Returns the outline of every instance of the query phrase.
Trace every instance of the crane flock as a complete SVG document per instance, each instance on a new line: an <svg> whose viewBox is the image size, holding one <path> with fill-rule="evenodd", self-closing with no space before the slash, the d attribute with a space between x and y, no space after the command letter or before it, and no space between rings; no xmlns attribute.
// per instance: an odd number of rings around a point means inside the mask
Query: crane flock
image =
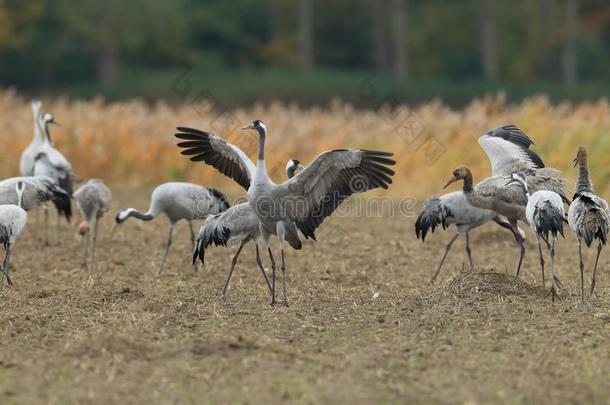
<svg viewBox="0 0 610 405"><path fill-rule="evenodd" d="M298 251L303 248L302 238L316 240L316 229L351 195L375 189L387 189L392 183L395 161L391 152L360 149L337 149L323 152L305 167L296 159L289 160L286 167L287 181L276 183L271 179L266 167L267 126L259 119L241 129L258 134L258 154L256 164L238 147L205 130L179 126L175 134L181 153L194 161L211 166L240 185L246 192L246 201L231 207L227 196L220 190L191 183L173 182L160 184L152 192L148 210L144 212L129 207L116 213L113 229L131 217L148 222L163 213L168 219L168 233L157 271L161 275L169 252L176 223L183 220L189 223L194 271L198 271L198 260L205 265L205 252L211 246L237 246L221 294L225 296L242 248L250 241L254 241L257 265L269 290L271 304L276 306L276 262L270 239L277 236L282 277L282 304L288 307L286 244ZM533 141L515 125L506 125L488 131L479 138L479 144L491 163L491 175L476 184L471 170L465 166L456 167L443 188L461 181L461 190L428 198L415 222L415 235L423 241L439 227L455 226L456 232L448 242L431 280L435 282L441 271L453 244L461 234L466 238L466 251L471 272L474 268L469 232L492 221L510 232L519 246L519 257L515 274L520 275L526 251L525 233L519 226L519 220L531 227L538 245L543 289L546 289L543 244L549 249L552 299L559 296L560 283L555 266L556 245L560 234L565 239L564 222L574 231L578 244L581 285L581 300L585 301L583 243L589 248L597 241L597 252L591 280L590 293L594 292L597 269L601 252L607 241L610 224L610 209L605 200L595 194L589 174L585 147L580 147L574 162L578 169L578 179L572 201L568 199L567 183L557 170L546 167L542 158L531 149ZM45 246L48 245L48 202L53 203L57 209L59 239L59 217L64 215L69 222L72 215L71 200L74 199L82 219L77 232L83 236L82 270L94 271L99 221L110 208L112 193L101 179L90 179L73 192L76 177L69 161L52 142L49 125L57 124L52 114L43 112L40 100L31 103L34 126L32 141L23 152L19 165L20 176L0 181L0 241L5 249L0 278L0 292L5 279L12 286L9 268L12 248L27 224L27 212L42 206L45 211ZM271 267L270 279L260 254L261 239L265 245ZM194 231L193 221L203 221L197 237ZM93 236L90 265L88 261L91 232Z"/></svg>

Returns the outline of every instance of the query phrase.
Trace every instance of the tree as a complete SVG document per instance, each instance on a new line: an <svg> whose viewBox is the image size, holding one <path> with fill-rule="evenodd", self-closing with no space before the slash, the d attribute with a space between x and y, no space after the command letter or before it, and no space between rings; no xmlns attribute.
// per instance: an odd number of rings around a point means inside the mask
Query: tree
<svg viewBox="0 0 610 405"><path fill-rule="evenodd" d="M496 22L496 17L495 13L496 7L495 0L479 0L479 13L480 35L480 52L482 69L486 80L496 80L498 76L498 60Z"/></svg>
<svg viewBox="0 0 610 405"><path fill-rule="evenodd" d="M387 25L386 21L387 15L387 4L385 0L370 0L370 6L372 9L372 16L374 40L374 58L377 72L385 73L389 71L390 62L388 40Z"/></svg>
<svg viewBox="0 0 610 405"><path fill-rule="evenodd" d="M400 80L403 80L407 78L408 74L407 29L407 23L406 0L392 0L391 9L392 7L392 20L393 42L394 51L393 54L393 72L395 77Z"/></svg>
<svg viewBox="0 0 610 405"><path fill-rule="evenodd" d="M301 60L302 69L309 70L314 66L313 35L313 0L299 0L298 19L299 45L299 52Z"/></svg>
<svg viewBox="0 0 610 405"><path fill-rule="evenodd" d="M565 8L564 12L565 16L565 26L563 38L562 61L562 76L564 84L571 86L575 85L578 81L577 64L577 58L576 37L578 32L579 6L579 0L565 0Z"/></svg>

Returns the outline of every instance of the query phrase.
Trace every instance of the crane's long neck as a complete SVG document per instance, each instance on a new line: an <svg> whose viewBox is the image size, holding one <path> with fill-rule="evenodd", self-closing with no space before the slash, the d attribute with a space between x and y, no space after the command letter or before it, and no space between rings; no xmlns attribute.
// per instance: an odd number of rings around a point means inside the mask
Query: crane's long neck
<svg viewBox="0 0 610 405"><path fill-rule="evenodd" d="M258 154L257 173L257 178L259 175L263 179L267 178L268 176L265 161L265 150L266 130L265 128L257 127L257 130L259 134L259 150Z"/></svg>
<svg viewBox="0 0 610 405"><path fill-rule="evenodd" d="M18 207L22 208L23 194L23 190L22 190L18 192Z"/></svg>
<svg viewBox="0 0 610 405"><path fill-rule="evenodd" d="M118 220L119 218L120 222L124 222L126 220L130 217L132 217L145 221L149 221L155 218L155 216L150 209L147 213L142 213L133 208L129 208L119 213Z"/></svg>
<svg viewBox="0 0 610 405"><path fill-rule="evenodd" d="M578 160L579 168L579 173L578 180L576 186L576 193L593 192L593 187L591 181L590 181L586 156L579 156Z"/></svg>
<svg viewBox="0 0 610 405"><path fill-rule="evenodd" d="M463 192L465 195L472 194L474 191L473 182L473 178L472 174L469 169L466 173L466 175L463 180Z"/></svg>
<svg viewBox="0 0 610 405"><path fill-rule="evenodd" d="M40 143L42 143L43 139L42 133L39 120L39 109L33 106L32 108L34 121L33 142Z"/></svg>
<svg viewBox="0 0 610 405"><path fill-rule="evenodd" d="M44 130L45 134L44 141L45 141L50 145L52 145L52 139L50 133L49 126L49 122L44 122Z"/></svg>
<svg viewBox="0 0 610 405"><path fill-rule="evenodd" d="M259 143L258 162L261 163L261 161L264 165L265 157L265 147L266 133L265 129L261 128L257 128L257 130L259 134Z"/></svg>

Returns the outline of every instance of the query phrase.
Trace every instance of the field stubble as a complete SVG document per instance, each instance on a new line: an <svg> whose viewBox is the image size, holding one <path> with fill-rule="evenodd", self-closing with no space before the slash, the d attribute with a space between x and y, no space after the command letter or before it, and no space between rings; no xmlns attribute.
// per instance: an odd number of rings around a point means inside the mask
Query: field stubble
<svg viewBox="0 0 610 405"><path fill-rule="evenodd" d="M427 284L449 235L436 232L423 245L413 235L413 219L389 216L364 218L332 217L319 229L319 243L306 243L302 252L287 252L290 308L270 308L266 288L254 262L253 245L245 248L226 299L218 296L231 258L229 249L211 249L206 269L195 275L190 264L190 243L185 223L178 227L164 275L154 276L166 231L164 217L147 224L129 220L110 238L111 215L126 204L145 208L148 193L116 192L112 212L102 221L98 267L93 273L79 270L80 242L73 227L62 226L62 245L42 249L32 220L15 249L13 276L16 286L5 291L0 314L0 399L2 403L155 402L325 402L354 403L400 401L454 403L544 403L608 402L610 363L609 252L602 255L597 294L580 304L576 247L572 235L559 243L557 268L564 287L561 300L554 303L541 287L536 248L530 237L523 275L518 279L513 275L518 249L509 233L491 224L473 232L472 237L476 271L464 270L463 240L457 243L437 284Z"/></svg>

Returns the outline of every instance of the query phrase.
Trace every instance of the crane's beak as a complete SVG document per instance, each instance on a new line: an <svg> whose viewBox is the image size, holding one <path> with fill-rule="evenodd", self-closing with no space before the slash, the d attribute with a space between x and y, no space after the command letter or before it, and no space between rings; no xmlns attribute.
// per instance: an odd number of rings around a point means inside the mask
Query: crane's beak
<svg viewBox="0 0 610 405"><path fill-rule="evenodd" d="M255 129L253 125L251 124L245 127L241 128L241 130L248 130Z"/></svg>
<svg viewBox="0 0 610 405"><path fill-rule="evenodd" d="M299 163L297 167L297 170L300 171L304 170L305 169L305 165L304 167L303 165Z"/></svg>
<svg viewBox="0 0 610 405"><path fill-rule="evenodd" d="M512 178L507 182L506 182L505 186L508 186L514 183L515 182L517 181L513 178Z"/></svg>
<svg viewBox="0 0 610 405"><path fill-rule="evenodd" d="M578 164L578 158L575 158L573 162L574 163L574 167L576 167Z"/></svg>
<svg viewBox="0 0 610 405"><path fill-rule="evenodd" d="M56 121L54 120L49 122L52 124L55 124L56 126L61 127L61 125Z"/></svg>
<svg viewBox="0 0 610 405"><path fill-rule="evenodd" d="M116 222L115 221L112 227L110 232L111 234L112 235L113 235L117 227L118 223Z"/></svg>
<svg viewBox="0 0 610 405"><path fill-rule="evenodd" d="M444 186L443 189L445 189L450 185L455 182L459 180L454 176L452 176L447 182Z"/></svg>

